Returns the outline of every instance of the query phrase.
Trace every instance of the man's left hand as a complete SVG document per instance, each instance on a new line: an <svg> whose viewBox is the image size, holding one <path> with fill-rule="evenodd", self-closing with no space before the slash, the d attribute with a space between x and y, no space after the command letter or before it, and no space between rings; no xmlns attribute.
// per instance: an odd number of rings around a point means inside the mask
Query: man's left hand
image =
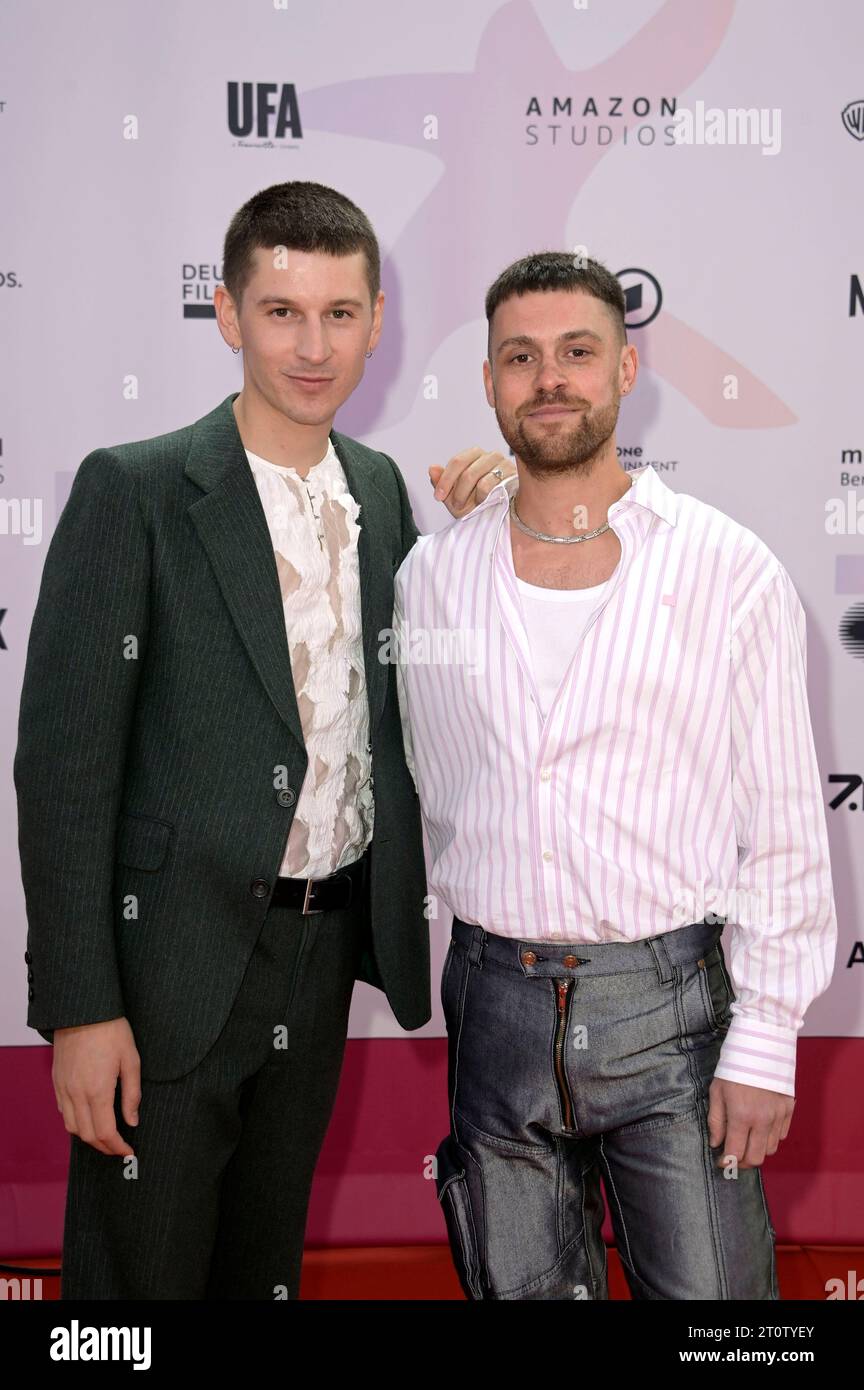
<svg viewBox="0 0 864 1390"><path fill-rule="evenodd" d="M488 496L489 492L504 478L514 475L517 470L513 460L496 452L488 452L473 446L453 456L443 468L439 465L430 465L428 470L436 499L443 501L453 516L457 518L466 515ZM495 476L493 469L501 469L502 478Z"/></svg>
<svg viewBox="0 0 864 1390"><path fill-rule="evenodd" d="M788 1095L715 1077L709 1089L709 1141L713 1148L722 1145L722 1154L716 1161L721 1168L731 1155L740 1171L760 1166L767 1155L775 1153L780 1143L788 1135L795 1099Z"/></svg>

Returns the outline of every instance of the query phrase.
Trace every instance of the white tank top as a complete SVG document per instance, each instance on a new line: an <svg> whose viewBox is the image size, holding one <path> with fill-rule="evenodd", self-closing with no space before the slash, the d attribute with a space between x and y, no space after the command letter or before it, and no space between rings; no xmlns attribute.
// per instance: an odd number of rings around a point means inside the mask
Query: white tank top
<svg viewBox="0 0 864 1390"><path fill-rule="evenodd" d="M602 599L609 582L577 590L561 590L532 585L516 577L531 650L535 680L540 698L542 716L546 717L576 648L595 608Z"/></svg>

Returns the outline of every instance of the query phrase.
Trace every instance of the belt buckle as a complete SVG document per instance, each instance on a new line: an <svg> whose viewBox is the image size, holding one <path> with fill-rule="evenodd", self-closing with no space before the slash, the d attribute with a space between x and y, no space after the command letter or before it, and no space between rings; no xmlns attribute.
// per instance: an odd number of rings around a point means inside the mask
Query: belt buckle
<svg viewBox="0 0 864 1390"><path fill-rule="evenodd" d="M320 912L324 909L318 908L309 908L310 897L316 880L309 878L306 882L303 904L301 910L301 914L306 915L316 912Z"/></svg>

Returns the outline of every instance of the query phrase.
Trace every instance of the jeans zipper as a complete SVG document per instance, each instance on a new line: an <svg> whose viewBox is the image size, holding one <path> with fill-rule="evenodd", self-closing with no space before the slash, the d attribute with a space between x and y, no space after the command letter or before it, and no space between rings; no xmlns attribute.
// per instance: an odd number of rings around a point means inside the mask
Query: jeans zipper
<svg viewBox="0 0 864 1390"><path fill-rule="evenodd" d="M572 979L556 981L558 1022L554 1047L555 1071L564 1117L564 1130L573 1130L573 1108L564 1068L564 1051L567 1027L567 1009Z"/></svg>

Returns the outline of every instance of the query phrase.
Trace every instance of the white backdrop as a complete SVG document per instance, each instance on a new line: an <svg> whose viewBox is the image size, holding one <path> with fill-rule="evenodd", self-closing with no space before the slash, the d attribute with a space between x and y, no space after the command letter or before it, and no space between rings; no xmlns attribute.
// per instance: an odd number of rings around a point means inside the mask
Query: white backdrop
<svg viewBox="0 0 864 1390"><path fill-rule="evenodd" d="M336 186L364 208L378 232L384 259L384 335L359 390L337 417L336 427L394 455L406 476L420 529L437 529L449 516L432 498L426 468L470 444L504 448L481 388L485 289L506 263L532 250L584 246L624 280L642 370L618 422L624 464L652 461L673 489L698 495L757 531L788 568L807 612L810 699L829 824L840 935L834 983L809 1011L805 1033L862 1035L861 956L863 789L828 779L863 775L864 493L842 475L864 479L862 397L864 225L864 5L838 0L819 9L789 0L587 0L438 0L435 5L327 0L301 6L286 0L73 0L56 7L7 0L0 18L0 141L3 195L0 222L0 710L0 1045L42 1041L26 1027L25 909L19 874L12 766L26 645L47 545L79 462L94 448L166 432L197 419L243 382L210 312L227 222L254 190L294 177ZM228 120L230 83L293 90L300 127L233 133ZM749 108L762 114L762 143L728 143L677 144L672 112ZM400 1034L380 993L358 984L350 1027L353 1036ZM433 979L437 981L450 921L433 923ZM842 503L843 526L829 526L831 499ZM435 1015L423 1033L444 1033L434 987Z"/></svg>

